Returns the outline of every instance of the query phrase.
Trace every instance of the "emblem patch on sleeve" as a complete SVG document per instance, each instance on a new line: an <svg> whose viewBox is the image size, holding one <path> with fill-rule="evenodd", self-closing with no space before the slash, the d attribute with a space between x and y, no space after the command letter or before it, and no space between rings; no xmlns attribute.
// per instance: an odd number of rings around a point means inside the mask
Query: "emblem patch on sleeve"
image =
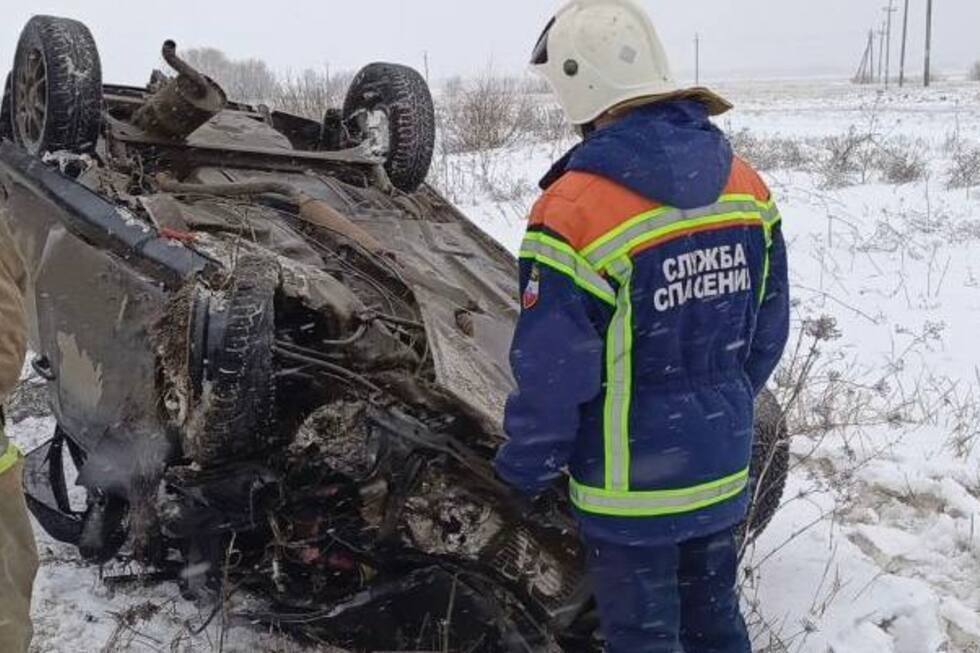
<svg viewBox="0 0 980 653"><path fill-rule="evenodd" d="M532 266L528 283L522 295L522 305L525 310L531 309L538 304L540 296L540 270L537 264Z"/></svg>

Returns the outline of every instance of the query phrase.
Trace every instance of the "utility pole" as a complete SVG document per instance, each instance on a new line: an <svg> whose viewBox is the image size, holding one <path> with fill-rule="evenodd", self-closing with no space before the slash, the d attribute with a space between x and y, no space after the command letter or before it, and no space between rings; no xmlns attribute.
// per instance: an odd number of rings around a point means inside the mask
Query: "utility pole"
<svg viewBox="0 0 980 653"><path fill-rule="evenodd" d="M886 90L889 84L890 70L891 33L892 17L897 10L894 6L894 0L889 0L889 5L882 10L886 12L887 19L886 24L885 73L884 82Z"/></svg>
<svg viewBox="0 0 980 653"><path fill-rule="evenodd" d="M858 84L863 84L867 83L867 68L869 60L869 55L870 41L866 46L865 50L863 53L859 67L855 75L852 80L853 83Z"/></svg>
<svg viewBox="0 0 980 653"><path fill-rule="evenodd" d="M700 86L700 38L699 33L695 33L695 73L696 75L695 86Z"/></svg>
<svg viewBox="0 0 980 653"><path fill-rule="evenodd" d="M878 72L878 81L880 82L883 80L885 55L884 51L885 49L885 41L886 31L884 22L878 32L879 38L879 49Z"/></svg>
<svg viewBox="0 0 980 653"><path fill-rule="evenodd" d="M870 58L869 57L868 83L874 83L875 75L875 64L874 41L874 30L870 29L868 37L869 43L868 43Z"/></svg>
<svg viewBox="0 0 980 653"><path fill-rule="evenodd" d="M429 54L427 50L423 52L425 78L427 85L429 82Z"/></svg>
<svg viewBox="0 0 980 653"><path fill-rule="evenodd" d="M899 86L900 88L904 86L905 76L905 70L907 46L908 20L909 12L909 0L905 0L904 5L903 30L902 35L901 60L900 65Z"/></svg>
<svg viewBox="0 0 980 653"><path fill-rule="evenodd" d="M926 36L925 55L924 86L929 87L931 83L931 54L932 30L933 0L927 0Z"/></svg>

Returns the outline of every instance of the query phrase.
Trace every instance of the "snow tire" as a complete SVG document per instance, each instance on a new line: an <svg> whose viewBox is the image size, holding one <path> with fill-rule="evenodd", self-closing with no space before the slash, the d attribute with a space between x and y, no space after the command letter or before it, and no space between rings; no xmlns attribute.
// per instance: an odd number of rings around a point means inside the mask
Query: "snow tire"
<svg viewBox="0 0 980 653"><path fill-rule="evenodd" d="M102 78L100 57L90 30L78 21L50 16L33 16L21 32L15 56L11 88L12 131L15 140L31 154L39 155L45 152L65 151L84 153L94 151L102 123Z"/></svg>
<svg viewBox="0 0 980 653"><path fill-rule="evenodd" d="M267 448L274 429L275 405L275 388L273 364L275 334L274 313L275 290L278 284L278 267L271 261L258 257L242 257L235 268L235 285L229 293L226 311L227 320L222 337L209 359L208 390L205 395L203 427L188 445L190 458L204 466L211 466L247 457Z"/></svg>
<svg viewBox="0 0 980 653"><path fill-rule="evenodd" d="M747 527L751 538L758 537L769 524L780 506L788 477L790 453L788 432L782 408L771 391L765 389L757 399L755 413L755 432L750 477L750 491L755 503L750 509L751 522Z"/></svg>
<svg viewBox="0 0 980 653"><path fill-rule="evenodd" d="M389 123L389 149L385 168L393 185L404 192L415 192L427 178L433 155L435 139L435 114L432 96L425 79L412 68L392 63L372 63L363 68L355 77L344 101L343 116L349 126L357 122L351 118L360 110L383 109L387 115ZM355 128L352 134L355 140L360 140Z"/></svg>

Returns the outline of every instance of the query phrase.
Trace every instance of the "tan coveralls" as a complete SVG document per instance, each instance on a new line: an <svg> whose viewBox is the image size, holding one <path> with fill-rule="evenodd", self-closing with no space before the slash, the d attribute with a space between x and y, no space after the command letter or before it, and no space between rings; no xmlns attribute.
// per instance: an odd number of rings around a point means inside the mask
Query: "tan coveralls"
<svg viewBox="0 0 980 653"><path fill-rule="evenodd" d="M20 653L27 650L32 636L30 616L32 586L37 569L38 561L32 528L25 503L21 481L22 473L21 454L0 430L0 651L7 653ZM5 399L18 382L26 351L26 330L23 300L24 280L24 269L6 225L6 215L0 210L0 400Z"/></svg>

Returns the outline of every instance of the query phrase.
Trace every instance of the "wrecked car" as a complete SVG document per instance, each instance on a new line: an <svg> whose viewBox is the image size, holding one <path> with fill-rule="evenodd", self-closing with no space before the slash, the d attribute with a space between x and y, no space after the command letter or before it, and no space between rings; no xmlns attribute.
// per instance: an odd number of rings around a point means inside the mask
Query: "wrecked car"
<svg viewBox="0 0 980 653"><path fill-rule="evenodd" d="M355 650L585 651L601 649L573 520L565 497L555 492L532 519L510 500L492 471L504 404L513 384L506 361L519 304L515 259L425 183L435 140L433 101L424 79L410 67L372 63L355 76L344 105L315 120L230 100L219 85L181 60L173 40L161 48L171 73L154 72L146 88L103 84L97 47L85 25L62 17L36 16L24 27L4 90L0 123L0 214L9 224L29 270L28 304L34 371L44 382L57 427L50 440L28 455L25 482L31 510L47 532L97 564L124 553L176 579L187 596L198 596L228 577L263 601L250 619ZM746 537L763 529L780 501L789 449L778 403L768 393L760 399L753 478L756 500ZM84 506L72 501L70 481L84 492Z"/></svg>

